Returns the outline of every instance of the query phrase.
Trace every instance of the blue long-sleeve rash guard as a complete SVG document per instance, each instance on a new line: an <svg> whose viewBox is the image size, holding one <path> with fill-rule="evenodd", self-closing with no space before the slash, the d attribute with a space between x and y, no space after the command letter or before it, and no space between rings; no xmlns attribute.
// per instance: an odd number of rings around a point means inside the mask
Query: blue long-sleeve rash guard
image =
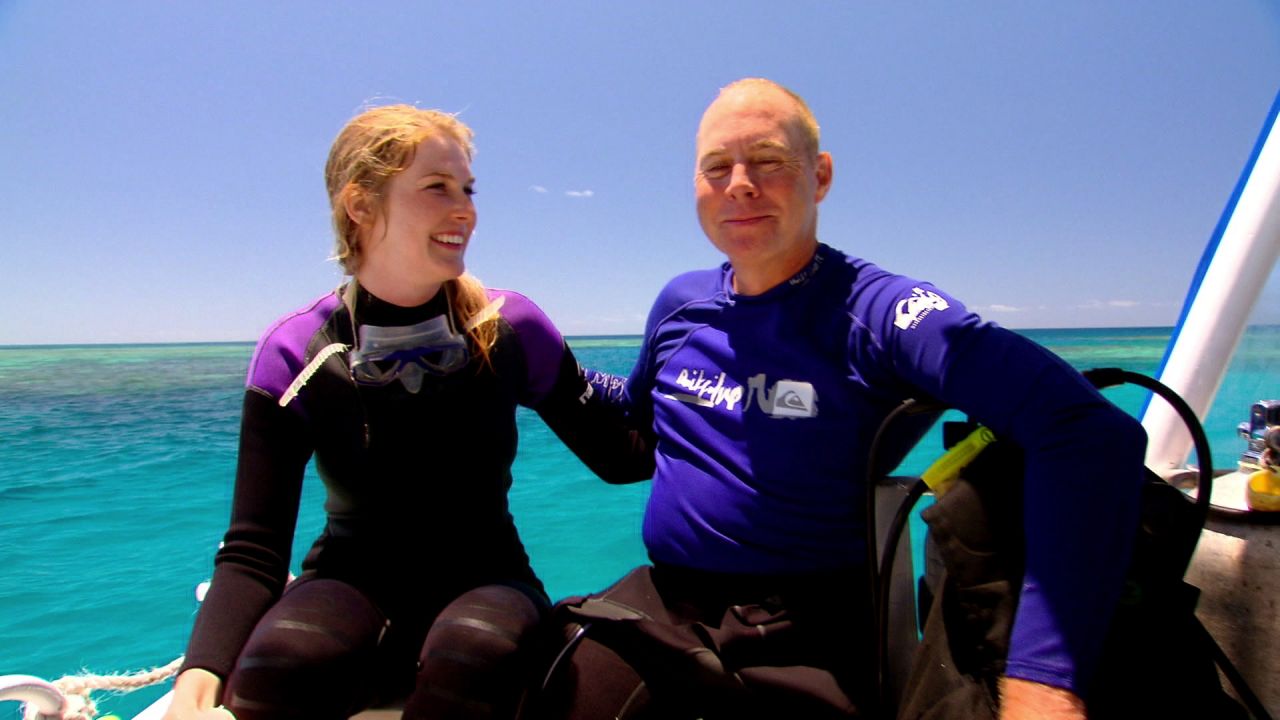
<svg viewBox="0 0 1280 720"><path fill-rule="evenodd" d="M864 561L864 506L867 451L884 416L906 398L928 396L957 407L1026 450L1026 570L1006 674L1083 693L1123 582L1137 516L1145 438L1140 425L1100 396L1080 374L1037 344L980 318L943 291L820 245L811 264L791 279L757 297L734 294L731 266L677 276L660 294L650 314L640 357L625 387L610 375L588 373L595 387L624 405L639 425L651 424L658 438L655 477L644 520L644 541L653 560L723 573L790 573L860 567Z"/></svg>

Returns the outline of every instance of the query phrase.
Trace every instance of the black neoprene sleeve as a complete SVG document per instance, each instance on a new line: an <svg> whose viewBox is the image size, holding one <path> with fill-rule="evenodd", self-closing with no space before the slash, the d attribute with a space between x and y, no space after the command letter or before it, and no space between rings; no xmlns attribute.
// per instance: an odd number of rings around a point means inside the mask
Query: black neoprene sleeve
<svg viewBox="0 0 1280 720"><path fill-rule="evenodd" d="M288 577L291 549L305 467L312 452L300 417L280 407L273 399L251 388L245 394L235 486L230 525L216 557L212 583L195 622L183 669L200 667L226 679L255 624L279 596Z"/></svg>
<svg viewBox="0 0 1280 720"><path fill-rule="evenodd" d="M552 390L534 409L566 446L596 474L605 481L614 484L623 484L650 479L654 471L653 450L657 441L651 427L633 428L620 410L603 402L590 388L572 352L565 346L555 385Z"/></svg>

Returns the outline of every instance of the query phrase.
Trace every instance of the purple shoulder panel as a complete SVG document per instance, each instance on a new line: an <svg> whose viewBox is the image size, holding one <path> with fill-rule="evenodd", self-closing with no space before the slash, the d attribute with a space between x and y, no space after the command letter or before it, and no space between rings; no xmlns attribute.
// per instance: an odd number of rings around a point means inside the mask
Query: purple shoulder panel
<svg viewBox="0 0 1280 720"><path fill-rule="evenodd" d="M544 398L554 386L565 346L562 336L547 316L526 296L508 290L488 289L490 300L504 299L499 315L511 326L523 348L528 367L525 402L533 404Z"/></svg>
<svg viewBox="0 0 1280 720"><path fill-rule="evenodd" d="M317 299L308 305L281 318L264 332L255 349L249 368L246 385L268 393L272 397L278 399L306 364L306 352L310 341L341 303L338 293L332 292Z"/></svg>

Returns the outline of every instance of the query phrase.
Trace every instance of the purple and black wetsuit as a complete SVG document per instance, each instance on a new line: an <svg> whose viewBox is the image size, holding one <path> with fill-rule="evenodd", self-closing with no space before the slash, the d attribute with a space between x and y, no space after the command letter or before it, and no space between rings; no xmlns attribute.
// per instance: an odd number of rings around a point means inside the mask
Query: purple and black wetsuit
<svg viewBox="0 0 1280 720"><path fill-rule="evenodd" d="M811 265L789 280L757 297L734 294L731 266L679 275L662 291L649 316L641 356L625 388L625 403L640 425L652 424L657 437L657 468L644 522L644 541L655 564L700 571L746 575L845 571L861 579L864 560L864 485L869 445L884 416L906 398L928 396L958 408L1025 450L1027 565L1007 666L1008 675L1079 691L1087 683L1123 581L1137 513L1145 439L1138 424L1099 395L1076 371L1035 343L979 318L941 290L820 245ZM618 379L598 374L589 379L606 394L620 392Z"/></svg>
<svg viewBox="0 0 1280 720"><path fill-rule="evenodd" d="M614 466L609 424L584 415L587 385L558 331L530 300L513 292L490 291L490 300L501 300L498 336L486 363L475 351L466 366L447 375L427 375L419 392L409 393L399 381L377 387L353 383L345 350L330 354L291 400L286 391L318 354L336 344L352 346L353 324L337 291L278 321L259 341L248 372L231 524L216 558L211 588L195 624L184 668L203 668L230 680L227 704L240 716L336 717L414 686L414 662L422 652L418 683L472 672L467 668L500 664L531 633L548 602L518 536L506 502L517 445L516 405L534 408L595 472L607 478L632 466ZM302 564L301 578L285 587L305 465L312 457L327 490L327 524ZM443 292L421 307L400 308L360 291L355 303L360 324L407 327L448 311ZM433 716L449 700L499 706L510 699L496 689L477 699L455 685L433 691L437 705L405 716ZM516 678L481 678L481 683L516 684ZM287 696L292 686L319 705Z"/></svg>

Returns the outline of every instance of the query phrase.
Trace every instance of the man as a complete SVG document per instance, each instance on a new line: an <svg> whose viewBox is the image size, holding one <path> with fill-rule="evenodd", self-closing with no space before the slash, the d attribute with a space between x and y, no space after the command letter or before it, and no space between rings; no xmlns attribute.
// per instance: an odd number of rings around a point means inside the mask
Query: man
<svg viewBox="0 0 1280 720"><path fill-rule="evenodd" d="M1123 581L1137 516L1145 437L1137 423L1113 407L1064 362L1018 335L982 321L940 289L886 271L818 242L818 207L832 187L833 157L819 149L818 125L802 99L772 81L746 78L725 87L705 112L698 130L695 190L701 229L729 261L720 268L680 275L663 290L650 313L642 353L626 386L625 403L639 424L652 427L657 437L656 472L644 522L644 538L653 564L592 600L569 605L591 629L573 659L579 698L570 717L675 717L675 710L633 714L638 700L706 702L694 711L711 716L848 717L870 708L865 621L864 483L869 445L882 419L905 398L929 396L959 408L1026 451L1026 573L1001 690L1001 717L1083 717L1088 681ZM680 652L656 662L675 636L699 638L705 647L684 652L698 660L683 668ZM635 672L625 679L616 671L618 656ZM597 375L592 381L608 392L611 378Z"/></svg>

